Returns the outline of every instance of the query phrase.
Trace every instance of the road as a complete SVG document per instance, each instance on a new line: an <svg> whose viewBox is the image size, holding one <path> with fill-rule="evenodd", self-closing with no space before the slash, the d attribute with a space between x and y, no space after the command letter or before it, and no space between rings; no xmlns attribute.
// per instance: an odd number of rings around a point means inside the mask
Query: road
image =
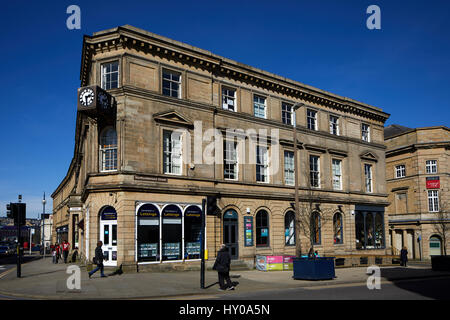
<svg viewBox="0 0 450 320"><path fill-rule="evenodd" d="M365 284L345 284L329 286L323 286L309 287L281 290L264 291L238 294L239 287L236 288L236 292L231 295L223 295L211 299L256 300L401 300L450 299L450 277L402 280L394 282L383 281L379 290L375 289L369 290Z"/></svg>

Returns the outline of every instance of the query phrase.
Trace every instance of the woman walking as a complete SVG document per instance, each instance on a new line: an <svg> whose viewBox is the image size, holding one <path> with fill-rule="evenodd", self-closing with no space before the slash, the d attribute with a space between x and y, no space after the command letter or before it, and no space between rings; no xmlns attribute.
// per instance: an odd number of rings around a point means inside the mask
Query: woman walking
<svg viewBox="0 0 450 320"><path fill-rule="evenodd" d="M408 252L406 247L403 247L403 248L400 253L400 257L401 265L405 267L407 266L407 264L408 256L407 258Z"/></svg>

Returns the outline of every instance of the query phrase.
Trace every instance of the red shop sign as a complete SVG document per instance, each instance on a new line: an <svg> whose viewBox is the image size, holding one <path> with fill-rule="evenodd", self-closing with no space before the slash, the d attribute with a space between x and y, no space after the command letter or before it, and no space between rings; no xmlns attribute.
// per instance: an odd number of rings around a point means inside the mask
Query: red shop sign
<svg viewBox="0 0 450 320"><path fill-rule="evenodd" d="M436 177L427 177L426 180L426 188L429 189L435 189L440 188L440 180L438 176L434 176Z"/></svg>

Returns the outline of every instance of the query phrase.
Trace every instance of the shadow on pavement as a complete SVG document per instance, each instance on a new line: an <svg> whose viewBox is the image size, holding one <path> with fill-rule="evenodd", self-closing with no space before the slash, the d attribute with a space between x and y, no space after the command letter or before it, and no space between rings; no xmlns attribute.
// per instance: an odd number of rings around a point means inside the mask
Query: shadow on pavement
<svg viewBox="0 0 450 320"><path fill-rule="evenodd" d="M397 267L393 268L383 268L381 271L382 278L391 281L393 285L403 290L407 290L432 299L442 300L446 300L450 299L450 272L440 272L432 271L431 268L419 271L416 269L411 269L403 267ZM425 273L427 277L424 277Z"/></svg>

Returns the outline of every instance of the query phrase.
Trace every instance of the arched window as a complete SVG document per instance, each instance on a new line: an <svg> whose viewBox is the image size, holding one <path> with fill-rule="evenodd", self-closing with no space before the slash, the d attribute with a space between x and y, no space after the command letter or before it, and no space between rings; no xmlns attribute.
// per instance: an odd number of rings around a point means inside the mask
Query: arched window
<svg viewBox="0 0 450 320"><path fill-rule="evenodd" d="M185 259L200 259L201 235L201 217L202 211L200 207L195 205L190 205L185 209L184 214L184 241L185 255Z"/></svg>
<svg viewBox="0 0 450 320"><path fill-rule="evenodd" d="M442 254L442 250L441 248L442 244L441 239L438 235L434 235L430 237L429 244L429 255L432 256L436 255L440 255Z"/></svg>
<svg viewBox="0 0 450 320"><path fill-rule="evenodd" d="M343 225L342 214L338 212L334 215L333 219L334 239L334 244L342 244L343 242Z"/></svg>
<svg viewBox="0 0 450 320"><path fill-rule="evenodd" d="M295 240L296 242L295 235L295 213L292 211L290 211L285 214L285 245L288 246L295 245Z"/></svg>
<svg viewBox="0 0 450 320"><path fill-rule="evenodd" d="M138 261L160 261L160 213L158 208L154 204L147 203L140 207L137 213L137 255Z"/></svg>
<svg viewBox="0 0 450 320"><path fill-rule="evenodd" d="M102 172L113 171L117 170L117 135L116 130L112 127L106 127L101 133L99 141L99 149L100 171Z"/></svg>
<svg viewBox="0 0 450 320"><path fill-rule="evenodd" d="M311 234L311 238L312 244L317 245L321 243L321 228L320 213L318 212L313 212L311 218L311 229L310 227Z"/></svg>
<svg viewBox="0 0 450 320"><path fill-rule="evenodd" d="M263 210L261 210L257 212L256 217L256 246L269 246L269 220L267 211Z"/></svg>

